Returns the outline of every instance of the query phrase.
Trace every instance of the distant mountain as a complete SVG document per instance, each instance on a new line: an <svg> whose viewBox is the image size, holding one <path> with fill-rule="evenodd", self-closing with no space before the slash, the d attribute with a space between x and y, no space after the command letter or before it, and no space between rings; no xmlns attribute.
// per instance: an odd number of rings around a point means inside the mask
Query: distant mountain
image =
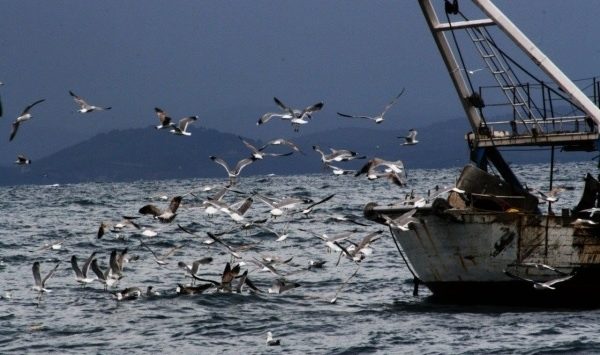
<svg viewBox="0 0 600 355"><path fill-rule="evenodd" d="M226 177L225 170L208 158L212 155L219 156L234 166L239 159L249 156L249 151L235 135L210 129L194 127L192 137L181 137L149 128L118 130L102 134L54 153L27 166L0 167L0 185L68 183L106 181L125 181L201 177ZM402 146L403 139L397 138L407 134L407 131L385 130L385 123L372 129L343 128L325 132L303 135L290 132L286 138L296 142L305 153L285 157L269 158L255 163L245 168L241 175L267 174L271 173L283 175L323 172L319 154L313 151L312 146L317 144L322 148L350 149L368 157L376 156L391 160L402 159L407 169L456 167L468 164L468 150L464 137L468 127L465 119L455 119L420 128L418 136L419 144L412 146ZM513 163L542 162L549 160L549 152L536 153L529 151L504 154L508 161ZM558 161L591 159L591 153L561 154L557 152ZM365 160L337 164L342 167L353 169L360 167ZM265 142L244 138L258 146Z"/></svg>

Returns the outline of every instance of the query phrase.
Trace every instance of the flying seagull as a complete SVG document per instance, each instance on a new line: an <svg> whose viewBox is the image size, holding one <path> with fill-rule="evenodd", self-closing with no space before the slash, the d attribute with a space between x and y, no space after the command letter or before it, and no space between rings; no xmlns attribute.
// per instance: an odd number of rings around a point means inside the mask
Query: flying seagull
<svg viewBox="0 0 600 355"><path fill-rule="evenodd" d="M93 252L84 263L81 269L79 268L76 255L71 256L71 264L72 268L75 273L77 282L83 285L93 282L96 278L88 277L88 273L92 262L95 258L96 252Z"/></svg>
<svg viewBox="0 0 600 355"><path fill-rule="evenodd" d="M529 279L521 277L517 275L511 273L506 270L502 271L508 276L515 279L525 281L533 284L534 289L539 290L555 290L554 285L558 283L566 281L572 278L575 275L569 275L554 279L544 282L539 282Z"/></svg>
<svg viewBox="0 0 600 355"><path fill-rule="evenodd" d="M172 199L169 205L166 209L162 210L154 205L150 204L143 206L138 212L145 215L148 214L152 215L161 222L168 223L172 221L177 216L176 212L182 200L182 196L176 196L172 198Z"/></svg>
<svg viewBox="0 0 600 355"><path fill-rule="evenodd" d="M52 277L55 272L60 264L59 261L52 270L42 279L40 272L40 263L36 261L33 265L32 270L35 283L32 290L42 293L46 292L50 292L51 290L45 288L46 283L48 279Z"/></svg>
<svg viewBox="0 0 600 355"><path fill-rule="evenodd" d="M159 119L160 123L161 124L155 127L157 129L162 129L174 126L175 125L172 121L172 119L163 109L156 107L155 106L155 111Z"/></svg>
<svg viewBox="0 0 600 355"><path fill-rule="evenodd" d="M150 251L153 256L156 263L161 266L168 264L166 260L167 256L168 257L177 251L177 250L182 248L182 246L175 246L170 249L164 254L160 256L155 253L149 246L142 241L140 240L141 245L145 248Z"/></svg>
<svg viewBox="0 0 600 355"><path fill-rule="evenodd" d="M194 122L198 119L198 116L190 116L188 117L182 118L179 122L177 126L173 126L173 127L170 131L170 133L172 133L176 135L187 136L191 136L191 132L188 132L187 129L188 125Z"/></svg>
<svg viewBox="0 0 600 355"><path fill-rule="evenodd" d="M403 88L401 92L389 103L388 104L380 114L375 116L356 116L342 113L338 112L337 113L339 116L349 118L360 118L372 120L376 123L379 124L383 122L384 121L384 117L387 112L394 104L398 99L404 93L405 89Z"/></svg>
<svg viewBox="0 0 600 355"><path fill-rule="evenodd" d="M335 162L348 161L356 159L365 159L365 156L358 156L358 153L356 152L344 149L339 149L341 150L330 148L331 152L330 154L326 154L322 151L318 145L313 145L313 150L320 153L322 162L326 164L328 163Z"/></svg>
<svg viewBox="0 0 600 355"><path fill-rule="evenodd" d="M295 132L299 130L300 125L307 124L312 117L313 113L321 110L324 105L324 102L319 102L303 109L302 110L290 108L282 102L276 97L274 97L275 103L284 111L279 113L271 113L273 112L266 113L258 120L257 125L263 124L269 121L271 118L276 117L281 119L290 121Z"/></svg>
<svg viewBox="0 0 600 355"><path fill-rule="evenodd" d="M80 108L77 112L84 113L89 113L95 111L111 110L111 107L101 107L88 104L85 100L71 91L69 91L69 93L73 98L76 103L80 106Z"/></svg>
<svg viewBox="0 0 600 355"><path fill-rule="evenodd" d="M406 175L403 163L401 160L393 161L388 161L380 158L374 157L365 164L354 176L359 176L365 173L370 181L382 177L386 177L398 186L402 186L406 185ZM383 172L377 169L384 168Z"/></svg>
<svg viewBox="0 0 600 355"><path fill-rule="evenodd" d="M293 152L285 153L273 153L263 152L263 149L267 147L269 145L266 145L260 148L257 148L242 138L242 137L238 136L238 137L243 143L246 147L250 149L252 156L253 157L260 160L264 159L265 156L274 156L272 157L287 156L288 156L294 153Z"/></svg>
<svg viewBox="0 0 600 355"><path fill-rule="evenodd" d="M15 164L20 165L27 165L32 163L32 161L23 155L18 155L17 157L17 161L16 159Z"/></svg>
<svg viewBox="0 0 600 355"><path fill-rule="evenodd" d="M229 186L235 185L237 178L241 172L243 168L244 168L259 159L253 156L248 158L245 158L237 162L236 166L232 170L229 166L223 159L215 156L210 156L210 159L216 163L222 166L226 169L229 179Z"/></svg>
<svg viewBox="0 0 600 355"><path fill-rule="evenodd" d="M410 133L406 136L401 136L397 138L401 138L405 139L405 142L401 144L404 145L414 145L418 143L419 142L416 138L418 132L414 129L410 129L409 132Z"/></svg>
<svg viewBox="0 0 600 355"><path fill-rule="evenodd" d="M17 117L15 121L12 124L12 130L9 138L9 142L13 140L16 134L21 123L30 119L32 116L29 112L31 108L32 108L36 105L46 100L42 99L35 102L28 106L22 111L21 115Z"/></svg>

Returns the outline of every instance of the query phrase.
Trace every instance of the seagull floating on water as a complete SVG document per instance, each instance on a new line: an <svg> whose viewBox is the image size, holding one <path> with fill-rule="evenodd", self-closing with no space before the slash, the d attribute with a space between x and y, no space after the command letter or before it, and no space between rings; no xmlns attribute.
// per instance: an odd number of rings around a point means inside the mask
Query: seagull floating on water
<svg viewBox="0 0 600 355"><path fill-rule="evenodd" d="M89 113L95 111L109 110L112 108L110 107L104 107L96 106L88 104L85 100L71 91L69 91L69 93L73 98L76 103L80 106L80 108L77 112L84 113Z"/></svg>
<svg viewBox="0 0 600 355"><path fill-rule="evenodd" d="M280 345L280 340L278 339L274 339L272 333L273 332L269 332L271 331L267 332L267 336L266 343L268 346L276 346Z"/></svg>
<svg viewBox="0 0 600 355"><path fill-rule="evenodd" d="M17 117L15 121L12 124L12 130L9 138L9 142L13 140L16 134L21 123L30 119L32 116L29 112L34 106L40 103L45 101L45 99L42 99L35 102L28 106L22 111L21 115Z"/></svg>
<svg viewBox="0 0 600 355"><path fill-rule="evenodd" d="M380 114L375 116L358 116L346 114L338 112L337 113L339 116L349 118L360 118L372 120L376 123L379 124L383 122L384 121L384 117L387 112L394 104L398 99L404 93L405 89L403 88L401 92L389 103L388 104Z"/></svg>

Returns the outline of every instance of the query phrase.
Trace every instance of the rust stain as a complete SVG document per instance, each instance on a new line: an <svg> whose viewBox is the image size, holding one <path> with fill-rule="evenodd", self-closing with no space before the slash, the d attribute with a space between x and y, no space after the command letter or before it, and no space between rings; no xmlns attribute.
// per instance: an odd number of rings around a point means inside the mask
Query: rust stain
<svg viewBox="0 0 600 355"><path fill-rule="evenodd" d="M502 236L500 238L494 245L494 250L491 254L492 257L496 257L498 255L505 249L509 246L514 239L516 235L514 232L510 231L510 229L506 227L502 227L500 228L504 231Z"/></svg>
<svg viewBox="0 0 600 355"><path fill-rule="evenodd" d="M461 264L462 268L466 271L467 271L467 268L464 261L463 257L459 254L457 255Z"/></svg>
<svg viewBox="0 0 600 355"><path fill-rule="evenodd" d="M469 255L465 256L463 258L470 261L473 265L477 265L477 264L475 260L475 256Z"/></svg>

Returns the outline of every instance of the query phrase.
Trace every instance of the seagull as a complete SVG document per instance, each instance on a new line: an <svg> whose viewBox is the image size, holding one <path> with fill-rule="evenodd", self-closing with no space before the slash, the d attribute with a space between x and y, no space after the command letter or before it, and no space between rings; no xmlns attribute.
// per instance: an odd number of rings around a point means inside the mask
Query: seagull
<svg viewBox="0 0 600 355"><path fill-rule="evenodd" d="M164 210L160 210L159 208L152 204L146 205L139 209L139 213L146 215L146 214L150 214L154 216L154 218L159 220L160 222L167 223L171 222L177 216L176 212L182 200L182 196L176 196L172 198L172 199L168 207Z"/></svg>
<svg viewBox="0 0 600 355"><path fill-rule="evenodd" d="M252 204L254 200L250 197L248 197L242 200L230 205L222 201L216 200L208 200L204 202L220 212L224 212L236 222L243 222L245 214Z"/></svg>
<svg viewBox="0 0 600 355"><path fill-rule="evenodd" d="M222 166L226 169L229 179L229 186L235 185L237 179L243 168L244 168L254 162L258 159L253 156L249 158L245 158L239 161L236 165L234 169L231 169L227 163L222 159L218 157L214 156L210 156L210 159L216 163Z"/></svg>
<svg viewBox="0 0 600 355"><path fill-rule="evenodd" d="M159 256L146 244L142 241L140 240L141 245L145 248L150 251L153 256L156 263L161 266L168 264L168 263L165 259L171 255L178 250L182 248L182 246L175 246L170 249L164 254L160 256Z"/></svg>
<svg viewBox="0 0 600 355"><path fill-rule="evenodd" d="M593 207L588 209L582 210L580 211L582 212L586 212L590 214L589 217L592 218L596 213L600 212L600 208L596 207Z"/></svg>
<svg viewBox="0 0 600 355"><path fill-rule="evenodd" d="M560 187L556 187L552 189L549 192L545 193L539 190L532 188L528 190L538 193L543 201L553 203L558 201L560 193L564 192L565 190L566 189Z"/></svg>
<svg viewBox="0 0 600 355"><path fill-rule="evenodd" d="M314 150L321 154L321 158L322 162L326 164L332 162L336 162L347 161L357 159L365 159L365 156L358 156L358 153L348 150L338 150L330 148L331 152L330 154L326 154L322 151L318 145L313 145L313 150Z"/></svg>
<svg viewBox="0 0 600 355"><path fill-rule="evenodd" d="M403 163L401 160L393 161L389 161L375 157L368 161L354 176L359 176L365 173L370 181L381 177L386 177L398 186L402 186L406 185L406 176ZM377 167L385 167L384 172L377 171Z"/></svg>
<svg viewBox="0 0 600 355"><path fill-rule="evenodd" d="M517 275L511 273L506 270L502 270L506 275L512 278L532 283L535 290L555 290L555 287L552 286L555 284L566 281L572 278L575 275L569 275L554 279L544 282L537 282L533 280L521 277Z"/></svg>
<svg viewBox="0 0 600 355"><path fill-rule="evenodd" d="M267 336L266 343L268 346L276 346L280 345L280 340L278 339L274 339L272 333L273 332L269 332L271 331L267 332Z"/></svg>
<svg viewBox="0 0 600 355"><path fill-rule="evenodd" d="M418 143L419 142L416 138L418 132L414 129L410 128L408 136L399 137L397 138L401 138L405 139L405 142L401 144L403 145L414 145Z"/></svg>
<svg viewBox="0 0 600 355"><path fill-rule="evenodd" d="M17 157L17 161L16 159L15 164L20 165L28 165L32 163L32 161L23 155L18 155Z"/></svg>
<svg viewBox="0 0 600 355"><path fill-rule="evenodd" d="M308 206L303 210L301 211L297 211L299 212L306 216L312 212L314 208L315 207L325 202L326 202L335 196L335 194L330 194L330 195L324 198L319 201L313 203Z"/></svg>
<svg viewBox="0 0 600 355"><path fill-rule="evenodd" d="M97 280L105 285L105 291L109 287L111 287L116 284L121 277L113 271L113 266L111 265L108 269L103 272L97 264L97 259L92 259L90 266L92 270L98 278ZM112 254L111 257L112 259ZM109 263L112 264L114 263Z"/></svg>
<svg viewBox="0 0 600 355"><path fill-rule="evenodd" d="M282 138L278 138L270 141L264 144L259 150L263 150L269 146L274 145L286 145L292 148L296 152L304 154L299 148L296 144L291 141Z"/></svg>
<svg viewBox="0 0 600 355"><path fill-rule="evenodd" d="M308 265L308 269L311 270L314 268L323 268L325 263L328 261L320 260L314 260L310 259Z"/></svg>
<svg viewBox="0 0 600 355"><path fill-rule="evenodd" d="M319 234L309 230L303 229L299 229L299 230L310 233L324 241L327 247L328 251L332 250L338 252L344 250L340 246L338 242L346 239L350 237L357 230L347 231L336 235L330 236L326 234Z"/></svg>
<svg viewBox="0 0 600 355"><path fill-rule="evenodd" d="M117 301L121 301L139 299L137 298L141 297L142 293L141 289L137 287L129 287L122 290L114 293L114 297L115 296Z"/></svg>
<svg viewBox="0 0 600 355"><path fill-rule="evenodd" d="M36 261L33 264L32 270L35 283L32 290L42 293L47 292L51 292L51 290L45 288L46 283L49 278L52 277L60 264L59 261L52 270L42 279L40 272L40 263Z"/></svg>
<svg viewBox="0 0 600 355"><path fill-rule="evenodd" d="M401 92L389 103L386 106L381 114L374 116L358 116L350 115L338 112L336 113L340 116L348 118L362 118L372 120L377 124L379 124L383 122L384 121L384 117L387 112L394 104L398 99L404 93L405 89L403 88Z"/></svg>
<svg viewBox="0 0 600 355"><path fill-rule="evenodd" d="M198 116L190 116L181 119L178 124L178 126L173 126L173 127L170 131L170 133L172 133L176 135L187 136L191 136L191 132L187 132L187 129L188 125L194 122L198 119Z"/></svg>
<svg viewBox="0 0 600 355"><path fill-rule="evenodd" d="M235 248L224 242L213 234L214 233L208 232L207 231L207 236L213 240L218 244L226 248L229 253L236 258L240 259L241 257L237 252ZM194 233L179 224L178 223L178 227L184 232L194 236L199 236Z"/></svg>
<svg viewBox="0 0 600 355"><path fill-rule="evenodd" d="M154 127L157 129L162 129L170 127L175 126L175 125L172 121L171 117L163 110L161 108L155 107L155 111L159 119L160 123L161 124Z"/></svg>
<svg viewBox="0 0 600 355"><path fill-rule="evenodd" d="M200 265L206 265L212 262L214 258L210 257L207 257L193 261L191 265L186 264L186 263L181 261L178 263L178 267L184 270L188 274L192 277L193 281L197 273Z"/></svg>
<svg viewBox="0 0 600 355"><path fill-rule="evenodd" d="M361 241L357 244L352 243L353 248L347 248L348 252L351 254L347 256L354 261L359 261L359 262L372 253L372 250L369 245L379 238L383 231L379 230L380 231L373 232L364 237Z"/></svg>
<svg viewBox="0 0 600 355"><path fill-rule="evenodd" d="M354 174L357 172L354 170L349 170L340 168L332 165L328 163L327 163L324 165L331 169L333 174L336 175L347 175Z"/></svg>
<svg viewBox="0 0 600 355"><path fill-rule="evenodd" d="M270 212L273 217L277 217L285 214L284 209L290 209L295 207L296 205L304 203L309 203L313 201L309 200L294 198L285 198L278 200L264 196L259 194L255 194L256 197L270 208Z"/></svg>
<svg viewBox="0 0 600 355"><path fill-rule="evenodd" d="M87 113L95 111L109 110L112 108L110 107L101 107L88 104L85 100L71 91L69 91L69 93L73 98L76 103L80 106L80 108L77 112L83 113Z"/></svg>
<svg viewBox="0 0 600 355"><path fill-rule="evenodd" d="M253 145L243 139L242 137L238 136L239 139L243 142L245 146L251 150L252 157L256 159L262 160L266 156L271 156L275 157L282 156L288 156L292 154L293 154L293 152L285 153L279 154L281 153L271 153L263 152L263 149L267 147L268 145L262 146L264 147L258 148L254 147Z"/></svg>
<svg viewBox="0 0 600 355"><path fill-rule="evenodd" d="M161 293L159 291L155 291L153 290L153 286L148 286L145 293L146 297L156 297L161 296Z"/></svg>
<svg viewBox="0 0 600 355"><path fill-rule="evenodd" d="M283 279L276 279L268 290L268 293L273 294L280 294L284 292L301 286L299 283L293 282L289 282Z"/></svg>
<svg viewBox="0 0 600 355"><path fill-rule="evenodd" d="M92 262L95 258L96 252L93 252L84 263L81 269L79 268L76 255L71 256L71 266L75 273L77 282L83 285L93 282L96 278L88 277L88 273Z"/></svg>
<svg viewBox="0 0 600 355"><path fill-rule="evenodd" d="M141 227L132 220L139 218L137 217L127 216L123 216L123 218L120 222L114 223L106 222L102 222L98 230L97 234L97 238L100 239L109 229L113 232L117 232L117 233L127 226L132 226L137 229Z"/></svg>
<svg viewBox="0 0 600 355"><path fill-rule="evenodd" d="M176 287L176 293L180 295L189 295L200 294L204 292L206 290L214 286L213 285L212 283L207 283L200 285L196 286L192 286L180 284Z"/></svg>
<svg viewBox="0 0 600 355"><path fill-rule="evenodd" d="M44 101L45 101L45 99L41 99L41 100L36 101L24 109L20 116L18 116L14 122L12 124L12 130L9 138L9 142L13 140L16 134L21 123L30 119L32 116L29 112L31 108L32 108L36 105Z"/></svg>
<svg viewBox="0 0 600 355"><path fill-rule="evenodd" d="M319 102L313 105L307 107L302 110L297 109L293 109L287 106L278 99L279 98L274 97L275 103L284 111L280 113L266 113L258 120L257 125L263 124L269 121L271 118L276 117L281 119L290 121L295 132L298 132L300 125L307 124L312 117L313 113L321 110L324 105L324 102Z"/></svg>
<svg viewBox="0 0 600 355"><path fill-rule="evenodd" d="M413 217L417 210L418 209L414 208L410 210L395 218L392 218L386 215L381 215L389 226L399 229L403 231L407 231L410 229L409 226L412 223L421 223L417 218Z"/></svg>

